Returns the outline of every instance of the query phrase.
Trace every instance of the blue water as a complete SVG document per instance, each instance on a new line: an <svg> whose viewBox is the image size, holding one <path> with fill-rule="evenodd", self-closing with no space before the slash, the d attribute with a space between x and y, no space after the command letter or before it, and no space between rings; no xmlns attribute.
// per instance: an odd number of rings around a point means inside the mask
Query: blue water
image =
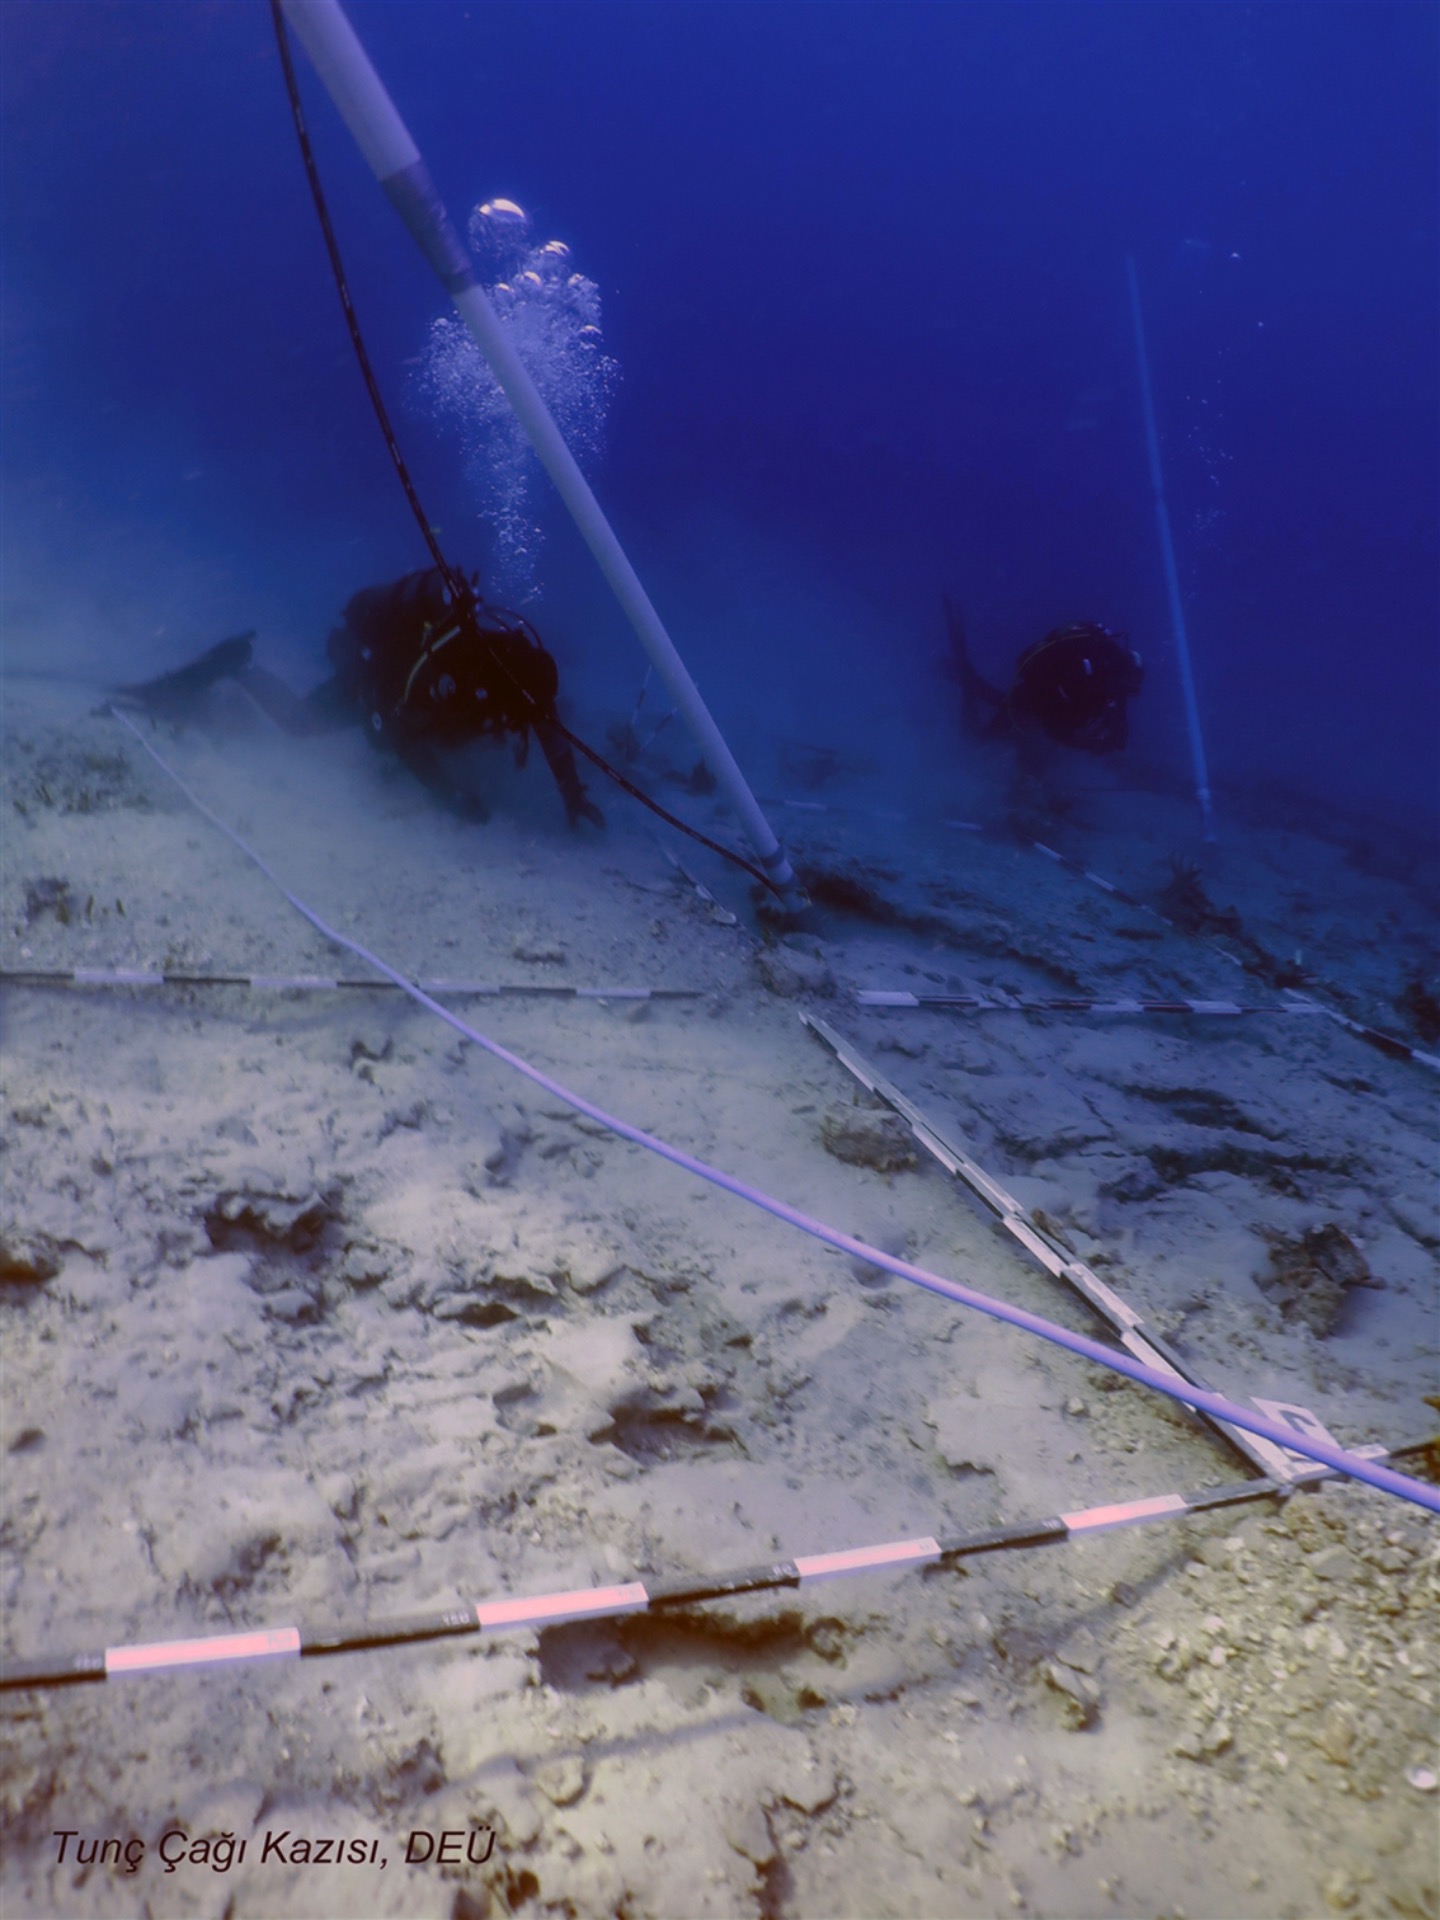
<svg viewBox="0 0 1440 1920"><path fill-rule="evenodd" d="M1429 843L1440 838L1440 654L1437 650L1437 11L1432 5L664 4L376 4L356 0L351 16L417 137L458 225L486 196L512 196L595 284L619 377L594 468L596 489L720 712L752 715L773 685L777 731L863 733L878 699L923 716L944 750L941 588L962 597L977 658L995 676L1050 625L1090 617L1127 630L1150 669L1128 759L1137 779L1185 783L1190 767L1144 449L1124 257L1140 272L1170 506L1217 804L1268 782L1306 795L1316 814L1373 814ZM99 661L173 662L223 632L256 625L273 657L319 677L324 632L353 588L425 562L356 373L301 169L267 11L257 4L84 4L5 0L3 110L5 640L12 660L60 609ZM430 513L459 562L494 569L498 556L461 440L415 398L414 371L445 304L297 51L308 117L368 341ZM576 538L544 499L535 615L586 700L628 709L644 665Z"/></svg>

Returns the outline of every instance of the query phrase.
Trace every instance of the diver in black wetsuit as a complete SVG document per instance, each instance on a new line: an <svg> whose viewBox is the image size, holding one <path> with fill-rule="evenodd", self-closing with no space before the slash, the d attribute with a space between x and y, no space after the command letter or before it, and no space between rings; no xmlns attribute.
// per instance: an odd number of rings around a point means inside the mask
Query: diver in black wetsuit
<svg viewBox="0 0 1440 1920"><path fill-rule="evenodd" d="M1040 738L1100 756L1121 750L1128 740L1128 701L1138 696L1143 682L1143 663L1124 636L1095 623L1079 623L1054 630L1019 656L1012 685L1004 692L985 681L970 663L963 626L957 611L947 596L944 605L955 676L960 688L963 720L968 730L985 738L1014 737L1023 757L1033 761Z"/></svg>
<svg viewBox="0 0 1440 1920"><path fill-rule="evenodd" d="M360 722L374 745L395 754L447 807L470 818L484 818L484 804L450 774L443 753L483 737L516 736L517 764L524 763L532 730L539 742L573 827L583 820L603 827L603 815L586 796L569 742L559 728L555 706L559 683L555 662L525 619L487 606L466 585L462 600L452 600L437 568L355 593L326 644L333 675L303 699L250 659L250 635L223 642L193 664L155 680L116 690L126 699L154 713L173 714L205 688L222 678L233 678L289 735L306 735Z"/></svg>

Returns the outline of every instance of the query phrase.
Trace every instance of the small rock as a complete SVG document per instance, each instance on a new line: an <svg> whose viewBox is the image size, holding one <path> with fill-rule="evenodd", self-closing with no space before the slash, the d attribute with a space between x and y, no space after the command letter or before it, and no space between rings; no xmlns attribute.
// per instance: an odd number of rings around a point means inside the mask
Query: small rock
<svg viewBox="0 0 1440 1920"><path fill-rule="evenodd" d="M300 1285L289 1285L268 1292L264 1298L265 1310L271 1317L293 1325L313 1325L323 1318L323 1302Z"/></svg>
<svg viewBox="0 0 1440 1920"><path fill-rule="evenodd" d="M1099 1658L1099 1649L1094 1635L1089 1628L1081 1626L1071 1633L1056 1651L1055 1658L1067 1667L1084 1674L1094 1674Z"/></svg>
<svg viewBox="0 0 1440 1920"><path fill-rule="evenodd" d="M490 1293L526 1305L560 1299L559 1288L549 1272L543 1270L545 1262L541 1260L531 1267L523 1270L517 1261L512 1271L504 1271L497 1265L485 1283Z"/></svg>
<svg viewBox="0 0 1440 1920"><path fill-rule="evenodd" d="M1342 1869L1337 1868L1327 1875L1321 1886L1321 1891L1327 1907L1336 1912L1345 1912L1355 1907L1359 1899L1359 1891L1350 1875Z"/></svg>
<svg viewBox="0 0 1440 1920"><path fill-rule="evenodd" d="M24 1286L42 1285L58 1273L62 1264L56 1243L46 1234L12 1231L0 1236L0 1284Z"/></svg>
<svg viewBox="0 0 1440 1920"><path fill-rule="evenodd" d="M586 1664L585 1673L587 1679L594 1681L605 1681L612 1686L618 1687L633 1679L640 1670L638 1661L632 1653L617 1642L609 1642L601 1645Z"/></svg>
<svg viewBox="0 0 1440 1920"><path fill-rule="evenodd" d="M1347 1547L1338 1543L1322 1549L1311 1556L1307 1563L1310 1571L1317 1579L1348 1585L1353 1581L1356 1571L1354 1558Z"/></svg>
<svg viewBox="0 0 1440 1920"><path fill-rule="evenodd" d="M757 1803L751 1802L742 1807L727 1809L722 1819L722 1828L726 1840L732 1849L762 1870L775 1859L776 1850L763 1809Z"/></svg>
<svg viewBox="0 0 1440 1920"><path fill-rule="evenodd" d="M1429 1794L1437 1791L1437 1774L1435 1770L1425 1766L1416 1766L1407 1770L1405 1777L1408 1784L1417 1792Z"/></svg>
<svg viewBox="0 0 1440 1920"><path fill-rule="evenodd" d="M1388 1545L1368 1556L1372 1565L1383 1573L1394 1574L1406 1572L1414 1556L1410 1550L1402 1544Z"/></svg>
<svg viewBox="0 0 1440 1920"><path fill-rule="evenodd" d="M60 877L46 876L25 883L25 918L27 926L49 915L62 925L69 926L75 913L75 902L69 882Z"/></svg>
<svg viewBox="0 0 1440 1920"><path fill-rule="evenodd" d="M558 1808L575 1804L584 1795L589 1783L588 1773L579 1756L565 1755L545 1761L535 1770L534 1781L541 1792Z"/></svg>
<svg viewBox="0 0 1440 1920"><path fill-rule="evenodd" d="M764 948L756 954L756 967L762 981L771 992L781 997L796 998L805 995L830 996L835 990L834 976L826 963L820 958L786 948Z"/></svg>
<svg viewBox="0 0 1440 1920"><path fill-rule="evenodd" d="M1090 1677L1056 1660L1045 1663L1044 1676L1049 1686L1061 1697L1065 1725L1072 1730L1081 1730L1093 1724L1098 1717L1101 1701L1100 1689Z"/></svg>
<svg viewBox="0 0 1440 1920"><path fill-rule="evenodd" d="M1222 1713L1205 1726L1197 1725L1186 1731L1171 1749L1176 1756L1204 1762L1225 1751L1231 1744L1233 1733L1228 1719Z"/></svg>
<svg viewBox="0 0 1440 1920"><path fill-rule="evenodd" d="M247 1179L238 1188L222 1191L205 1215L205 1228L213 1246L225 1251L238 1236L299 1253L311 1250L332 1215L324 1198L313 1190L302 1195L277 1190L258 1179Z"/></svg>
<svg viewBox="0 0 1440 1920"><path fill-rule="evenodd" d="M512 957L522 963L534 965L565 965L568 957L563 947L557 943L535 939L517 938L511 948Z"/></svg>
<svg viewBox="0 0 1440 1920"><path fill-rule="evenodd" d="M913 1168L918 1162L910 1131L894 1113L837 1104L829 1107L821 1120L821 1139L827 1151L848 1164L867 1166L882 1172Z"/></svg>
<svg viewBox="0 0 1440 1920"><path fill-rule="evenodd" d="M817 1762L796 1776L788 1776L781 1795L785 1803L803 1813L812 1815L831 1805L840 1790L833 1768Z"/></svg>
<svg viewBox="0 0 1440 1920"><path fill-rule="evenodd" d="M806 1636L810 1648L822 1659L832 1664L844 1663L845 1655L845 1629L839 1621L824 1619L814 1623L809 1629Z"/></svg>
<svg viewBox="0 0 1440 1920"><path fill-rule="evenodd" d="M1356 1729L1353 1721L1342 1705L1335 1704L1330 1707L1321 1724L1317 1738L1320 1747L1334 1764L1345 1766L1349 1764L1356 1740Z"/></svg>
<svg viewBox="0 0 1440 1920"><path fill-rule="evenodd" d="M876 1042L876 1051L895 1053L910 1059L921 1059L925 1057L927 1047L925 1041L899 1031L895 1031Z"/></svg>
<svg viewBox="0 0 1440 1920"><path fill-rule="evenodd" d="M617 1277L625 1269L625 1259L617 1249L598 1244L572 1246L557 1253L552 1271L563 1275L574 1292L585 1296L597 1292Z"/></svg>
<svg viewBox="0 0 1440 1920"><path fill-rule="evenodd" d="M1278 1235L1271 1236L1270 1271L1257 1277L1259 1286L1275 1303L1284 1319L1299 1319L1322 1338L1333 1332L1343 1311L1347 1290L1352 1287L1383 1287L1383 1282L1372 1276L1362 1253L1339 1225L1327 1223L1305 1231L1297 1240Z"/></svg>
<svg viewBox="0 0 1440 1920"><path fill-rule="evenodd" d="M751 1675L742 1686L742 1697L746 1705L784 1725L798 1725L802 1718L803 1710L794 1682L782 1673L762 1671Z"/></svg>
<svg viewBox="0 0 1440 1920"><path fill-rule="evenodd" d="M387 1277L389 1270L388 1260L381 1250L367 1245L353 1245L347 1250L342 1267L342 1278L353 1288L364 1288L377 1285Z"/></svg>
<svg viewBox="0 0 1440 1920"><path fill-rule="evenodd" d="M376 1134L377 1143L382 1143L400 1130L422 1131L431 1113L429 1103L421 1097L403 1106L387 1108L382 1118Z"/></svg>

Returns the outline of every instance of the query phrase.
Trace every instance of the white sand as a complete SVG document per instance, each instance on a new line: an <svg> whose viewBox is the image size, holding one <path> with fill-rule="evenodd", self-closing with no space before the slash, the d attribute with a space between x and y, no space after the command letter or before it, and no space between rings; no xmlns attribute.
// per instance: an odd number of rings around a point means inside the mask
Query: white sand
<svg viewBox="0 0 1440 1920"><path fill-rule="evenodd" d="M593 1126L394 993L279 994L223 989L5 989L4 1234L59 1270L2 1286L5 1647L14 1658L274 1625L376 1620L489 1598L708 1571L1248 1478L1246 1466L1170 1402L845 1259ZM1436 1528L1416 1509L1362 1488L1332 1490L938 1570L763 1595L654 1618L7 1695L0 1903L19 1915L1003 1915L1423 1915L1435 1912ZM603 1106L846 1230L1087 1333L1098 1331L932 1161L885 1175L826 1152L821 1120L858 1089L795 1017L812 1006L949 1126L1222 1391L1306 1403L1344 1444L1423 1436L1436 1375L1435 1077L1318 1019L1195 1020L857 1010L856 986L1277 1001L1277 992L1023 847L874 813L886 784L851 768L780 820L800 861L845 870L927 925L914 931L829 913L789 947L835 981L828 997L778 995L741 879L699 854L696 869L740 918L729 926L674 875L627 804L606 795L607 836L567 837L542 764L503 772L489 826L453 823L355 737L296 751L231 719L156 744L324 917L414 975L701 990L694 1002L457 1001L478 1027ZM354 974L109 722L66 693L16 681L6 690L3 964ZM1330 1005L1405 1032L1392 998L1434 941L1417 892L1361 871L1323 838L1227 823L1203 884L1274 955L1302 951ZM1097 791L1048 838L1151 901L1194 830L1180 803ZM1351 1290L1336 1328L1321 1337L1264 1294L1268 1240L1329 1222L1351 1236L1383 1287ZM303 1866L263 1842L281 1832L378 1842L388 1865ZM491 1828L483 1866L404 1865L407 1834ZM168 1829L247 1840L243 1864L164 1869L156 1848ZM140 1872L59 1861L57 1833L146 1841ZM727 839L720 809L663 788L667 801Z"/></svg>

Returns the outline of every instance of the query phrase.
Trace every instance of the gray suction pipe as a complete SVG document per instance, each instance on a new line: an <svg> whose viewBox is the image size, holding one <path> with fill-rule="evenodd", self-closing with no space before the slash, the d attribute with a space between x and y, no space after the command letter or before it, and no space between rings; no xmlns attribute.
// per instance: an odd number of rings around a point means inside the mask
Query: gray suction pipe
<svg viewBox="0 0 1440 1920"><path fill-rule="evenodd" d="M1206 841L1215 839L1211 795L1192 672L1185 620L1166 501L1134 256L1127 256L1127 271L1144 413L1147 449L1157 517L1162 559L1178 656L1197 795Z"/></svg>
<svg viewBox="0 0 1440 1920"><path fill-rule="evenodd" d="M700 747L705 760L735 810L765 872L794 905L803 898L793 869L537 388L499 322L415 144L337 0L282 0L283 10L372 171L450 295L463 322L485 356L520 423Z"/></svg>

